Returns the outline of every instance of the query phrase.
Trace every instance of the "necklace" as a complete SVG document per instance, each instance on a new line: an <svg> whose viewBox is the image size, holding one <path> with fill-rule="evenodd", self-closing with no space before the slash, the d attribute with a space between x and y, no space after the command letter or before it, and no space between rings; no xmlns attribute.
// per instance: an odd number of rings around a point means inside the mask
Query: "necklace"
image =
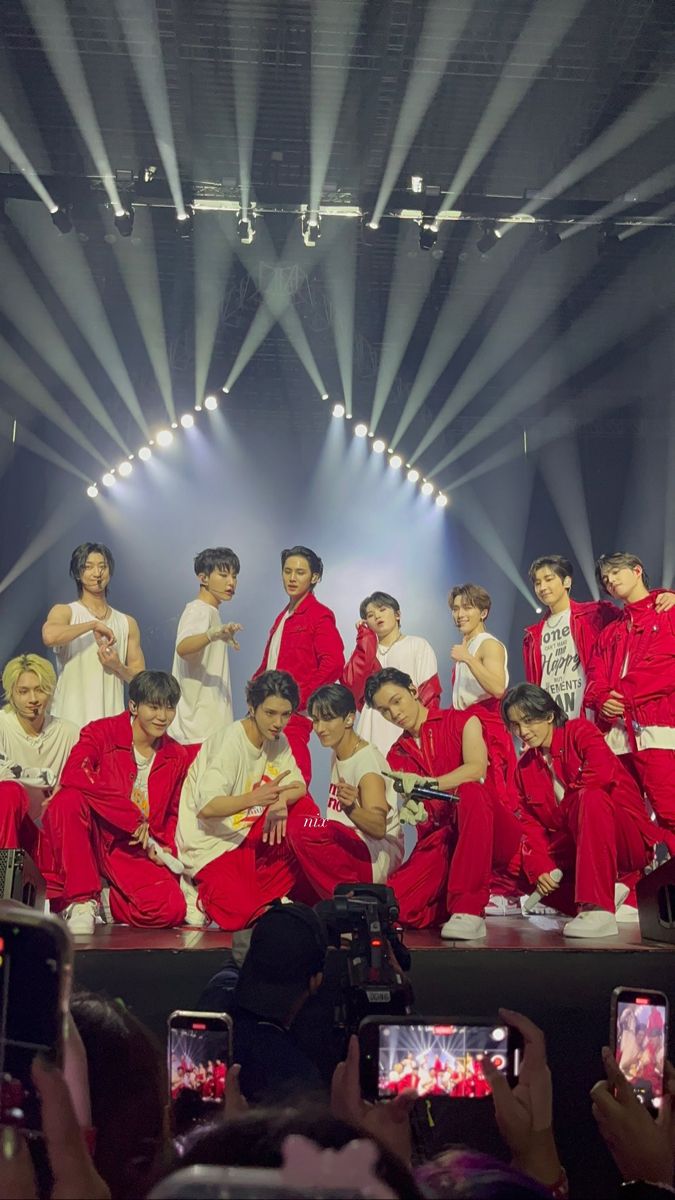
<svg viewBox="0 0 675 1200"><path fill-rule="evenodd" d="M560 614L556 614L558 619L554 621L552 616L548 617L546 622L548 626L552 629L557 629L561 624L567 614L569 610L565 608Z"/></svg>
<svg viewBox="0 0 675 1200"><path fill-rule="evenodd" d="M99 615L80 598L80 602L95 619L100 620L104 620L109 614L112 611L110 606L107 602L103 613Z"/></svg>
<svg viewBox="0 0 675 1200"><path fill-rule="evenodd" d="M397 638L391 643L385 646L379 644L378 648L378 652L382 652L383 654L387 654L390 649L400 640L405 636L402 632L399 632Z"/></svg>

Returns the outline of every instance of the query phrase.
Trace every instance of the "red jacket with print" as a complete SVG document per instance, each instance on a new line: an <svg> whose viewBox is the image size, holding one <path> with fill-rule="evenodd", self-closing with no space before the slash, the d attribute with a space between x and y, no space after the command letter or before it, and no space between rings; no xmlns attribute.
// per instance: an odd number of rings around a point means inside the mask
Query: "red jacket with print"
<svg viewBox="0 0 675 1200"><path fill-rule="evenodd" d="M298 685L300 693L300 711L305 712L309 697L316 689L339 680L344 666L344 647L332 610L318 601L313 593L308 593L288 616L283 630L276 669L286 671L292 675ZM261 664L254 674L254 679L265 670L272 638L286 611L285 607L275 620L270 631Z"/></svg>
<svg viewBox="0 0 675 1200"><path fill-rule="evenodd" d="M617 692L624 698L626 722L630 738L634 725L675 727L675 609L658 613L654 604L661 591L652 591L648 596L635 603L626 605L620 614L620 620L603 631L597 640L594 654L589 664L584 704L596 711L599 729L608 730L617 718L607 718L600 712L611 690ZM627 660L627 671L622 673Z"/></svg>
<svg viewBox="0 0 675 1200"><path fill-rule="evenodd" d="M566 796L585 788L601 789L607 793L613 805L636 823L647 847L660 840L658 827L650 820L641 794L636 782L607 745L596 725L584 718L576 718L553 730L551 753L553 771L565 789L565 797L560 804L556 801L551 771L539 749L528 749L519 760L516 773L520 814L526 833L523 843L523 868L529 880L534 883L542 873L550 871L554 865L548 847L548 835L564 827L564 808Z"/></svg>
<svg viewBox="0 0 675 1200"><path fill-rule="evenodd" d="M376 633L363 623L358 626L355 650L345 664L342 675L341 682L352 691L357 703L358 709L362 709L364 703L365 685L368 678L383 668L377 657L378 640ZM440 703L442 688L440 677L436 674L429 679L416 684L419 699L426 708L437 708Z"/></svg>
<svg viewBox="0 0 675 1200"><path fill-rule="evenodd" d="M621 610L611 603L606 601L578 602L570 599L570 630L578 652L581 665L585 673L595 648L597 637L605 627L621 618ZM523 644L523 659L527 681L539 685L542 679L543 669L541 649L544 626L547 618L543 618L541 621L525 629Z"/></svg>
<svg viewBox="0 0 675 1200"><path fill-rule="evenodd" d="M75 788L87 798L98 815L116 832L133 833L142 819L131 795L137 772L132 740L132 724L129 711L114 717L95 720L84 727L64 766L59 786ZM175 852L175 833L181 789L188 770L199 749L200 745L181 745L165 734L159 741L148 779L149 821L150 834L162 845Z"/></svg>

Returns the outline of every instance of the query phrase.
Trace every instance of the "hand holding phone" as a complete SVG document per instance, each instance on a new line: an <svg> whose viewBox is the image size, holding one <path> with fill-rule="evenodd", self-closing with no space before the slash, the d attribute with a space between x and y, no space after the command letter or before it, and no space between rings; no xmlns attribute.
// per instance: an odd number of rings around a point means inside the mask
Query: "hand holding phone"
<svg viewBox="0 0 675 1200"><path fill-rule="evenodd" d="M668 999L665 993L651 990L619 987L613 991L611 1000L610 1045L622 1073L641 1102L654 1111L659 1108L664 1094L664 1074L668 1043L668 1026L669 1022Z"/></svg>
<svg viewBox="0 0 675 1200"><path fill-rule="evenodd" d="M229 1015L221 1013L176 1010L168 1018L168 1066L169 1098L173 1109L175 1132L185 1132L188 1127L224 1104L227 1071L231 1063L232 1021Z"/></svg>

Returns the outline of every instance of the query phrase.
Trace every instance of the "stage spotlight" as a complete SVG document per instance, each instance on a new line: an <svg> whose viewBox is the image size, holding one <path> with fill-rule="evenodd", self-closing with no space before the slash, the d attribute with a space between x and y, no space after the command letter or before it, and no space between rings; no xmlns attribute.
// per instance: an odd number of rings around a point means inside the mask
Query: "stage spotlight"
<svg viewBox="0 0 675 1200"><path fill-rule="evenodd" d="M173 433L167 429L162 429L157 435L156 441L159 446L166 447L172 443L173 439Z"/></svg>
<svg viewBox="0 0 675 1200"><path fill-rule="evenodd" d="M186 205L184 212L176 214L176 230L180 238L187 239L191 237L193 229L194 219L194 208L190 205Z"/></svg>
<svg viewBox="0 0 675 1200"><path fill-rule="evenodd" d="M424 178L420 175L412 175L410 181L410 191L415 194L421 194L424 189Z"/></svg>
<svg viewBox="0 0 675 1200"><path fill-rule="evenodd" d="M370 230L375 231L379 230L380 226L379 221L376 220L372 218L366 222L366 227Z"/></svg>
<svg viewBox="0 0 675 1200"><path fill-rule="evenodd" d="M426 251L432 250L436 244L438 236L438 226L434 218L426 217L419 222L419 245L421 250Z"/></svg>
<svg viewBox="0 0 675 1200"><path fill-rule="evenodd" d="M93 499L98 497L99 493L96 484L92 484L86 489L86 493L88 497Z"/></svg>
<svg viewBox="0 0 675 1200"><path fill-rule="evenodd" d="M487 255L497 243L501 235L497 229L491 225L487 224L482 226L482 235L476 243L476 248L481 256Z"/></svg>
<svg viewBox="0 0 675 1200"><path fill-rule="evenodd" d="M102 481L103 485L109 488L113 486L116 481L114 475L110 472L106 472L102 477Z"/></svg>
<svg viewBox="0 0 675 1200"><path fill-rule="evenodd" d="M448 500L446 496L440 493L436 498L435 502L437 506L442 508L447 506Z"/></svg>
<svg viewBox="0 0 675 1200"><path fill-rule="evenodd" d="M204 407L209 411L213 411L217 409L218 405L218 401L215 395L208 395L205 399L204 403Z"/></svg>
<svg viewBox="0 0 675 1200"><path fill-rule="evenodd" d="M345 415L345 406L340 403L335 403L333 407L332 412L333 417L339 418L343 418Z"/></svg>
<svg viewBox="0 0 675 1200"><path fill-rule="evenodd" d="M224 385L221 390L225 395L229 394L230 390L228 386Z"/></svg>
<svg viewBox="0 0 675 1200"><path fill-rule="evenodd" d="M254 240L256 232L256 222L255 213L250 209L246 215L240 207L237 217L237 231L240 243L243 245L250 245Z"/></svg>
<svg viewBox="0 0 675 1200"><path fill-rule="evenodd" d="M360 438L365 438L368 433L368 428L366 424L362 423L358 423L354 429L354 435Z"/></svg>
<svg viewBox="0 0 675 1200"><path fill-rule="evenodd" d="M321 394L321 400L324 401L328 401L329 399L329 394L325 392Z"/></svg>
<svg viewBox="0 0 675 1200"><path fill-rule="evenodd" d="M307 248L315 248L321 235L320 226L320 218L318 214L311 214L305 211L301 218L301 227L303 242Z"/></svg>
<svg viewBox="0 0 675 1200"><path fill-rule="evenodd" d="M381 439L376 439L373 443L373 452L377 454L381 454L386 450L386 446L385 442Z"/></svg>
<svg viewBox="0 0 675 1200"><path fill-rule="evenodd" d="M403 464L403 460L399 454L393 454L389 461L389 465L394 469L400 469Z"/></svg>
<svg viewBox="0 0 675 1200"><path fill-rule="evenodd" d="M418 470L412 467L407 473L407 477L408 481L412 483L416 483L420 478L420 474Z"/></svg>
<svg viewBox="0 0 675 1200"><path fill-rule="evenodd" d="M72 231L73 227L72 222L66 210L60 207L56 207L50 210L51 219L58 231L62 234L66 234Z"/></svg>
<svg viewBox="0 0 675 1200"><path fill-rule="evenodd" d="M561 244L562 239L555 226L542 224L537 228L535 236L537 249L539 253L544 253L549 252Z"/></svg>
<svg viewBox="0 0 675 1200"><path fill-rule="evenodd" d="M118 474L123 477L126 477L130 475L132 471L132 466L130 462L124 461L119 465L118 470Z"/></svg>
<svg viewBox="0 0 675 1200"><path fill-rule="evenodd" d="M131 236L134 224L134 212L133 208L130 204L129 207L115 211L114 216L114 224L121 237L127 238Z"/></svg>
<svg viewBox="0 0 675 1200"><path fill-rule="evenodd" d="M433 484L426 480L422 486L421 490L423 495L427 496L431 496L433 494L434 488Z"/></svg>
<svg viewBox="0 0 675 1200"><path fill-rule="evenodd" d="M537 606L535 608L535 612L538 614L540 614L544 611L543 610L541 606Z"/></svg>
<svg viewBox="0 0 675 1200"><path fill-rule="evenodd" d="M151 450L146 446L142 446L138 452L138 456L141 461L147 461L151 458L152 454Z"/></svg>
<svg viewBox="0 0 675 1200"><path fill-rule="evenodd" d="M201 412L202 410L202 406L200 403L196 403L194 407L195 411L197 412Z"/></svg>
<svg viewBox="0 0 675 1200"><path fill-rule="evenodd" d="M186 413L181 416L180 421L181 426L185 429L193 427L194 423L194 416L190 413Z"/></svg>

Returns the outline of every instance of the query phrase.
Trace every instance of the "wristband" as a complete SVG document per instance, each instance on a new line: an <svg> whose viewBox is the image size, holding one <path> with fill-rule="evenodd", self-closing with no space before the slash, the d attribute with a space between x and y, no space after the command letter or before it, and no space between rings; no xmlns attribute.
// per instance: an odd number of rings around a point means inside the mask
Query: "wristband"
<svg viewBox="0 0 675 1200"><path fill-rule="evenodd" d="M210 627L207 632L207 641L211 643L216 640L221 630L220 625L215 627Z"/></svg>

